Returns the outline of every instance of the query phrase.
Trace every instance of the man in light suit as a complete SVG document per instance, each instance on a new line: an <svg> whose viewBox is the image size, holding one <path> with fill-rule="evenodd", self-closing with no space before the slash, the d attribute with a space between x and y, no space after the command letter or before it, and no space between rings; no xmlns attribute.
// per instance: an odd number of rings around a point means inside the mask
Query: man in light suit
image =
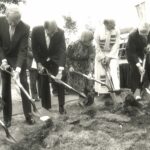
<svg viewBox="0 0 150 150"><path fill-rule="evenodd" d="M58 27L55 21L45 21L44 26L40 26L33 28L32 33L32 45L33 55L38 65L38 67L39 71L43 71L44 66L51 74L53 74L58 79L64 80L64 74L63 76L64 71L65 61L65 56L66 46L65 42L64 31ZM41 80L41 94L42 106L47 109L50 109L51 107L51 99L49 83L49 77L43 75L43 76ZM66 113L65 112L64 105L65 101L65 97L64 88L63 86L56 82L54 82L58 92L59 109L59 113L62 114Z"/></svg>
<svg viewBox="0 0 150 150"><path fill-rule="evenodd" d="M18 7L13 5L7 9L6 14L6 18L5 16L0 18L0 51L1 63L1 67L4 71L1 71L2 81L2 98L4 102L3 114L6 127L10 127L11 125L12 109L11 86L11 77L5 70L11 71L10 67L11 67L15 70L13 74L13 78L18 81L20 77L20 81L26 90L29 91L28 87L26 71L26 61L28 45L29 27L29 26L22 22L21 19L21 14ZM35 122L31 114L31 104L30 104L28 99L25 94L21 91L21 93L23 108L25 118L28 124L32 124Z"/></svg>

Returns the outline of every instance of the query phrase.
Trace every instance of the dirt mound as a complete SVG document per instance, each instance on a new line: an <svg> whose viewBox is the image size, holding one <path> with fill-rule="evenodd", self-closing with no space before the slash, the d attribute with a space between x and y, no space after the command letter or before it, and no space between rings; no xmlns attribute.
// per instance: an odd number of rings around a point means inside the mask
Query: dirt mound
<svg viewBox="0 0 150 150"><path fill-rule="evenodd" d="M20 141L13 145L11 147L12 150L40 150L41 146L44 146L44 142L43 144L44 139L48 136L49 132L52 128L53 127L53 123L52 120L48 120L45 124L41 126L39 123L39 126L35 129L32 130L24 136L26 137L24 138Z"/></svg>
<svg viewBox="0 0 150 150"><path fill-rule="evenodd" d="M125 104L124 102L120 103L116 106L112 105L108 106L105 105L105 100L98 97L96 97L95 102L92 106L83 108L79 106L77 100L66 104L67 115L58 115L58 106L52 108L54 109L50 111L51 118L50 122L46 123L41 123L39 120L34 126L30 127L24 124L22 121L23 116L18 117L16 116L11 128L10 129L11 133L16 137L18 142L15 144L9 144L1 140L4 134L0 138L0 150L63 150L119 150L146 150L150 149L150 143L149 145L150 135L150 126L149 128L150 121L150 117L148 109L150 110L150 104L148 103L148 99L138 103L142 105L142 107L136 107L140 105ZM128 107L125 108L130 108L129 111L130 113L134 107L138 109L135 116L131 115L127 113L123 113L124 105Z"/></svg>

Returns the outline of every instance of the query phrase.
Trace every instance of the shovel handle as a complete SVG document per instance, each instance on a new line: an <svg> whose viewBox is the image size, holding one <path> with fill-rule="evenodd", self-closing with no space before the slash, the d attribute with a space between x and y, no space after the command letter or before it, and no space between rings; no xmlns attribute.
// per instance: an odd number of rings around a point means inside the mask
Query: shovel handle
<svg viewBox="0 0 150 150"><path fill-rule="evenodd" d="M111 88L107 85L105 85L107 84L99 80L94 79L96 78L90 77L87 75L77 71L73 71L73 72L86 78L89 80L93 80L93 81L98 83L107 87L110 92Z"/></svg>
<svg viewBox="0 0 150 150"><path fill-rule="evenodd" d="M12 139L14 143L16 143L16 139L11 135L8 129L2 121L0 119L0 123L6 134L7 139Z"/></svg>
<svg viewBox="0 0 150 150"><path fill-rule="evenodd" d="M56 79L56 77L48 72L49 71L45 68L47 73L49 77L56 81L58 84L59 83L71 90L80 95L81 97L86 98L87 98L84 94L79 92L79 91L76 90L72 87L61 80L59 80L59 82L57 82L58 79Z"/></svg>
<svg viewBox="0 0 150 150"><path fill-rule="evenodd" d="M29 101L33 107L33 111L35 112L39 112L38 111L34 102L29 94L25 89L21 83L20 82L20 81L13 78L14 81L15 81L15 82L25 95L28 97ZM10 71L6 70L2 70L4 69L1 67L0 68L1 70L6 72L12 76L13 77L13 75ZM12 70L13 70L13 69L12 68Z"/></svg>

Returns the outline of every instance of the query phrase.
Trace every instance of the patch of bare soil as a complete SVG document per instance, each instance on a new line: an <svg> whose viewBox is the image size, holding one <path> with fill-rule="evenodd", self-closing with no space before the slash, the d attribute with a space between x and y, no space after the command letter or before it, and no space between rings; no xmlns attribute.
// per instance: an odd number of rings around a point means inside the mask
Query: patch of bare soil
<svg viewBox="0 0 150 150"><path fill-rule="evenodd" d="M115 106L112 105L106 106L106 100L99 97L95 98L95 104L87 108L81 108L78 104L76 100L66 104L67 115L59 115L57 106L54 106L50 113L49 111L50 120L47 122L42 122L37 119L37 123L32 126L27 125L23 120L24 119L22 115L15 116L10 129L11 134L16 138L17 142L14 144L6 141L4 132L0 129L1 134L0 139L0 150L150 150L150 117L149 112L150 110L149 97L145 96L143 100L132 105L126 105L122 103ZM43 110L40 109L41 115Z"/></svg>

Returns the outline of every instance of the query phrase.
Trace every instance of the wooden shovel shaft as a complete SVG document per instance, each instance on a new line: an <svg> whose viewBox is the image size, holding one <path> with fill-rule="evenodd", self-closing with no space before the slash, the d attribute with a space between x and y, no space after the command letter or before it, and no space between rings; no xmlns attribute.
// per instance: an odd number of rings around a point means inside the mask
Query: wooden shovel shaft
<svg viewBox="0 0 150 150"><path fill-rule="evenodd" d="M109 91L110 90L113 90L107 85L105 85L107 84L99 80L94 79L96 78L90 77L87 75L77 71L73 71L73 72L86 78L90 80L92 80L107 87Z"/></svg>
<svg viewBox="0 0 150 150"><path fill-rule="evenodd" d="M13 79L18 86L22 91L28 98L30 103L31 103L33 107L33 111L36 112L38 111L34 102L29 94L22 85L19 80L15 80L14 77ZM13 77L13 75L10 71L4 70L0 67L0 69L6 72L12 76Z"/></svg>
<svg viewBox="0 0 150 150"><path fill-rule="evenodd" d="M16 139L11 135L9 131L6 127L4 123L0 120L0 123L6 134L6 136L9 140L11 138L13 141L14 142L16 143Z"/></svg>
<svg viewBox="0 0 150 150"><path fill-rule="evenodd" d="M72 87L61 80L60 79L59 81L58 84L59 83L71 90L80 95L81 97L86 98L87 98L84 94L79 92L79 91L76 90ZM51 78L56 81L57 82L56 80L57 80L59 79L55 79L57 78L55 76L49 73L47 69L46 70L46 71L50 78Z"/></svg>
<svg viewBox="0 0 150 150"><path fill-rule="evenodd" d="M146 55L145 53L143 61L143 66L142 64L143 69L145 69L146 61ZM144 76L145 74L145 70L141 75L140 80L141 84L143 81Z"/></svg>

